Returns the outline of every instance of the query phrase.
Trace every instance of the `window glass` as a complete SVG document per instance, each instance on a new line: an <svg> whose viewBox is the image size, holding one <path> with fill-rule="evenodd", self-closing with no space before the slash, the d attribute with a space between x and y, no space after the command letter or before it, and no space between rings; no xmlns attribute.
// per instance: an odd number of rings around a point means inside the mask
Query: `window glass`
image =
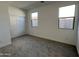
<svg viewBox="0 0 79 59"><path fill-rule="evenodd" d="M39 26L38 25L38 12L35 12L31 14L31 22L33 23L31 23L33 27Z"/></svg>
<svg viewBox="0 0 79 59"><path fill-rule="evenodd" d="M69 5L71 6L60 7L59 10L59 17L74 17L75 13L75 5Z"/></svg>

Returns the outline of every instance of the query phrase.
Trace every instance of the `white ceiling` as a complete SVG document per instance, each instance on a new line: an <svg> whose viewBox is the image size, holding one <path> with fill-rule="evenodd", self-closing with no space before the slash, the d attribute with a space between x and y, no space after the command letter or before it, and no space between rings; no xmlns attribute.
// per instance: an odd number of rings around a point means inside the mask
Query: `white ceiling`
<svg viewBox="0 0 79 59"><path fill-rule="evenodd" d="M5 4L10 5L16 7L25 9L29 9L35 7L41 6L45 4L50 4L55 1L49 1L51 2L45 1L45 3L40 3L40 1L0 1L0 4Z"/></svg>
<svg viewBox="0 0 79 59"><path fill-rule="evenodd" d="M10 5L20 8L25 8L25 9L29 6L36 3L36 1L18 1L14 2L16 1L12 2L11 1Z"/></svg>

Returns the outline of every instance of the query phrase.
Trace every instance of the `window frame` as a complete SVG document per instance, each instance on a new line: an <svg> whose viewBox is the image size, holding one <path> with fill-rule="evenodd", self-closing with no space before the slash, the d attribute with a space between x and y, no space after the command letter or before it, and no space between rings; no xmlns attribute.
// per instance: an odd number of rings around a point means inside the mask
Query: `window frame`
<svg viewBox="0 0 79 59"><path fill-rule="evenodd" d="M70 30L74 30L74 24L75 24L75 9L74 9L74 16L71 17L70 15L69 17L59 17L59 15L58 15L58 29L70 29ZM66 20L66 18L73 18L73 23L72 24L73 27L72 28L65 28L64 27L62 28L60 27L60 23L59 22L60 22L60 19L63 19ZM77 6L74 3L73 5ZM64 7L66 7L65 5ZM71 6L71 5L68 5ZM76 8L76 7L75 7Z"/></svg>
<svg viewBox="0 0 79 59"><path fill-rule="evenodd" d="M34 27L32 28L37 27L38 27L38 11L34 11L36 12L32 12L31 15L31 27ZM33 13L37 13L37 19L35 19L37 21L37 25L35 26L33 26L33 21L34 19L32 19L32 15Z"/></svg>

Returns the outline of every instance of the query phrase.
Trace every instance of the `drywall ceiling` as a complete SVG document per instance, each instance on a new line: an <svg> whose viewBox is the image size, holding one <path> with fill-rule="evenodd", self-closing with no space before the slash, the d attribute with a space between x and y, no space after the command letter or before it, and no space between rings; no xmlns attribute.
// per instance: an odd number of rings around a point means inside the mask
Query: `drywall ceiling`
<svg viewBox="0 0 79 59"><path fill-rule="evenodd" d="M39 1L0 1L0 4L4 4L7 5L5 4L9 5L20 8L24 9L28 9L41 6L46 4L50 4L56 2L54 1L46 1L43 3L42 3Z"/></svg>
<svg viewBox="0 0 79 59"><path fill-rule="evenodd" d="M18 1L16 2L14 1L9 4L15 7L27 9L27 7L33 4L36 4L38 2L36 1Z"/></svg>

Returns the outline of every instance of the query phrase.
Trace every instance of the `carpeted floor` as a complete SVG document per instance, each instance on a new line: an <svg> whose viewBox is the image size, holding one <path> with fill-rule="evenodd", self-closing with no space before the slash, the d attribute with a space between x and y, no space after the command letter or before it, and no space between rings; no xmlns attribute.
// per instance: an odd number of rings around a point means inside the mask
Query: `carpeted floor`
<svg viewBox="0 0 79 59"><path fill-rule="evenodd" d="M1 48L0 49L0 56L4 56L17 57L77 57L78 55L75 47L70 45L68 45L61 43L49 40L35 37L28 35L27 36L23 36L13 39L12 40L12 45L9 45L5 47Z"/></svg>

